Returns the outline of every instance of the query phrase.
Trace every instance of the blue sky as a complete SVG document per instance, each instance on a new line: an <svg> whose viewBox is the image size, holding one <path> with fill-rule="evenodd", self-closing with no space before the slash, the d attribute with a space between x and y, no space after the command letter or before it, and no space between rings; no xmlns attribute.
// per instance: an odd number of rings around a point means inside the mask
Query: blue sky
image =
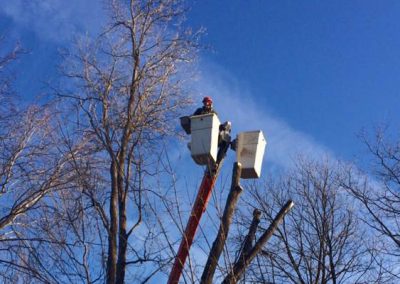
<svg viewBox="0 0 400 284"><path fill-rule="evenodd" d="M235 83L247 90L246 96L250 96L261 110L285 122L294 129L312 137L319 144L326 146L339 156L348 159L359 153L361 146L356 135L363 127L369 128L385 121L392 121L395 128L399 123L400 51L399 29L400 1L209 1L196 1L189 18L194 26L206 26L208 33L206 41L214 47L215 53L207 53L204 57L223 68L232 76Z"/></svg>
<svg viewBox="0 0 400 284"><path fill-rule="evenodd" d="M370 128L380 123L390 121L395 128L400 121L397 111L399 107L400 42L398 32L400 28L400 2L396 1L264 1L257 0L249 1L233 0L227 1L189 1L191 8L187 18L187 24L195 28L204 27L208 31L202 41L213 49L202 51L199 63L201 74L197 82L198 100L204 95L213 95L218 112L225 116L220 120L233 120L238 131L248 130L240 127L260 128L265 130L269 143L267 152L280 157L292 156L303 148L308 149L316 148L317 152L329 151L342 158L350 160L361 152L362 146L356 135L362 128ZM100 30L105 17L102 1L73 1L52 0L38 1L14 0L0 4L0 28L30 51L20 62L18 88L26 98L32 97L44 90L45 82L54 81L55 67L58 62L58 49L68 46L74 37L93 34ZM276 150L278 144L284 144L284 149ZM240 102L240 108L230 102ZM252 121L246 116L251 115Z"/></svg>
<svg viewBox="0 0 400 284"><path fill-rule="evenodd" d="M383 122L390 122L394 130L400 123L398 112L400 108L400 1L325 1L207 0L190 1L191 10L187 17L187 24L195 29L203 26L207 31L202 43L212 46L212 50L205 50L201 53L198 64L200 74L193 84L196 99L200 105L202 96L209 95L213 97L221 120L232 120L234 133L248 130L263 129L268 141L263 169L291 166L292 158L299 154L320 158L327 155L349 161L363 152L363 147L356 135L363 128L370 129ZM19 62L17 70L18 77L16 88L27 101L46 90L44 82L56 82L55 69L59 61L58 50L69 46L73 38L95 33L99 31L104 20L103 0L13 0L0 3L0 31L7 33L11 41L19 41L29 52ZM188 185L198 184L202 171L191 160L189 169L186 164L175 162L180 159L188 161L189 155L184 142L170 153L176 166L184 169L182 177L191 169L191 175L199 175L190 179ZM229 182L229 175L224 175L219 183Z"/></svg>

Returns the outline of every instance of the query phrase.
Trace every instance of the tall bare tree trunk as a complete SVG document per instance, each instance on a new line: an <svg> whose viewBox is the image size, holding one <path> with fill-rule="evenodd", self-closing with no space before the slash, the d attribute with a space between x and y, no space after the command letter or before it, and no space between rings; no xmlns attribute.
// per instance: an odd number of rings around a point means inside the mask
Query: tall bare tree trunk
<svg viewBox="0 0 400 284"><path fill-rule="evenodd" d="M126 265L127 241L127 232L126 225L127 227L126 206L126 195L124 189L124 176L125 172L124 170L125 165L124 161L125 151L121 151L121 154L119 159L118 184L118 198L119 220L118 248L118 256L116 276L116 283L124 284Z"/></svg>
<svg viewBox="0 0 400 284"><path fill-rule="evenodd" d="M111 165L110 171L111 177L111 188L110 211L110 226L108 234L108 249L107 272L107 284L114 284L116 280L116 274L117 252L117 239L118 217L117 219L118 213L118 181L117 166L113 158Z"/></svg>

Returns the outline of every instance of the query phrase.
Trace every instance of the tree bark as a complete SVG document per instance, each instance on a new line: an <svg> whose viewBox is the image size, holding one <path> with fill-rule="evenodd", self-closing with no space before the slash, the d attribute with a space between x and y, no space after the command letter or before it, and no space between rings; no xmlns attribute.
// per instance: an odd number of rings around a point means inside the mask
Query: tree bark
<svg viewBox="0 0 400 284"><path fill-rule="evenodd" d="M227 276L222 283L225 284L232 284L237 282L241 277L245 270L250 264L257 254L261 251L263 247L271 237L284 217L290 210L294 205L293 201L289 200L281 209L278 213L269 227L263 234L260 238L256 243L253 248L234 264L234 266L232 270Z"/></svg>
<svg viewBox="0 0 400 284"><path fill-rule="evenodd" d="M211 250L205 267L201 279L200 283L205 284L212 283L212 281L218 261L224 247L229 230L232 220L233 214L237 204L239 197L242 192L242 188L240 187L241 165L240 163L236 162L233 169L231 189L228 196L220 226L217 237L214 242Z"/></svg>
<svg viewBox="0 0 400 284"><path fill-rule="evenodd" d="M254 209L252 222L250 226L249 231L244 241L242 249L238 258L238 260L244 258L245 255L249 253L252 247L254 241L257 228L260 222L261 213L258 209Z"/></svg>
<svg viewBox="0 0 400 284"><path fill-rule="evenodd" d="M107 272L107 284L114 284L116 280L116 274L117 252L117 230L118 226L117 222L118 210L117 208L118 204L118 200L117 167L114 159L111 164L110 172L111 176L111 188L110 211L110 228L108 238L108 249Z"/></svg>
<svg viewBox="0 0 400 284"><path fill-rule="evenodd" d="M118 177L118 198L119 222L118 245L118 255L116 275L116 283L120 284L124 284L126 265L127 241L127 232L126 225L127 227L126 216L126 196L124 188L124 176L125 172L124 169L125 165L124 161L125 151L122 151L119 158Z"/></svg>

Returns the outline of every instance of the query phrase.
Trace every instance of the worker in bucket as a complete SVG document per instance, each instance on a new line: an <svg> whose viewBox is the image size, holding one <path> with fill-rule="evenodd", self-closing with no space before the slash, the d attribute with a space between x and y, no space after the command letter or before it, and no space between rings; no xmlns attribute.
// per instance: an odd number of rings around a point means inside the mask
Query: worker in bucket
<svg viewBox="0 0 400 284"><path fill-rule="evenodd" d="M225 157L227 151L231 143L231 138L230 134L231 130L231 122L227 121L220 125L219 128L218 147L217 164L219 164L221 160ZM207 96L203 98L203 107L199 108L195 111L193 115L197 115L210 114L212 113L217 114L215 110L213 108L213 102L211 98L212 97Z"/></svg>
<svg viewBox="0 0 400 284"><path fill-rule="evenodd" d="M217 114L214 110L212 106L213 105L213 101L212 101L211 97L207 96L205 98L204 96L202 103L203 101L203 107L198 108L194 113L193 115L199 115L208 114L212 113Z"/></svg>
<svg viewBox="0 0 400 284"><path fill-rule="evenodd" d="M231 144L231 135L230 137L231 129L231 123L228 121L219 125L218 146L218 150L216 164L212 167L216 170L215 166L219 164L225 156L228 149ZM193 115L194 116L198 115L213 114L217 115L216 111L213 109L212 104L213 104L212 100L209 96L203 97L203 106L197 109L196 110ZM191 134L190 116L186 116L181 118L181 125L187 134ZM191 143L189 141L188 146L189 151L191 148Z"/></svg>
<svg viewBox="0 0 400 284"><path fill-rule="evenodd" d="M211 97L207 96L203 98L203 107L198 108L193 114L192 116L208 114L217 114L214 110L212 106L213 103ZM181 125L184 130L185 130L186 134L191 134L191 125L190 116L184 116L180 118Z"/></svg>

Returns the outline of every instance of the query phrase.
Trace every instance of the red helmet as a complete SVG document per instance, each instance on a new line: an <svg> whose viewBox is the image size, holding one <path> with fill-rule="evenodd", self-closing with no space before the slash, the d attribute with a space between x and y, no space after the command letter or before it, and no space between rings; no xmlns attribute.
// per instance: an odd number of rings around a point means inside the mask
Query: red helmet
<svg viewBox="0 0 400 284"><path fill-rule="evenodd" d="M204 103L208 102L212 103L212 101L211 97L207 96L205 97L204 97L202 102Z"/></svg>

